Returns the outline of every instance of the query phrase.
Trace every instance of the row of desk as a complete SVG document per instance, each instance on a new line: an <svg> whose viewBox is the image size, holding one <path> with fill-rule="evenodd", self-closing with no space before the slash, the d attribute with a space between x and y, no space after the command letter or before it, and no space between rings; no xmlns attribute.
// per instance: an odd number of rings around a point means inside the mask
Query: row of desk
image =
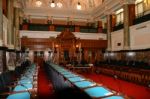
<svg viewBox="0 0 150 99"><path fill-rule="evenodd" d="M62 90L66 88L75 87L73 88L79 89L79 91L83 94L85 94L91 98L89 99L126 99L128 98L115 91L109 89L105 87L100 84L98 84L90 80L85 78L82 76L72 72L58 65L52 63L48 63L49 65L51 78L52 82L54 85L54 87L56 91L58 90Z"/></svg>
<svg viewBox="0 0 150 99"><path fill-rule="evenodd" d="M28 67L24 73L25 74L22 74L20 79L18 80L16 85L12 92L7 98L8 99L30 99L32 94L36 95L37 87L37 76L38 70L35 64L32 64L32 65Z"/></svg>

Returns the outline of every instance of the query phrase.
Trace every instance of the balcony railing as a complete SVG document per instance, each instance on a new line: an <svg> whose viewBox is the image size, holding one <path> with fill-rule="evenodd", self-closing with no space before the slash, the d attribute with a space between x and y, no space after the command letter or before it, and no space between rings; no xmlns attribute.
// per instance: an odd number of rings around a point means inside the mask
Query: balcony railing
<svg viewBox="0 0 150 99"><path fill-rule="evenodd" d="M51 31L50 26L52 25L48 24L37 24L25 23L22 25L20 25L20 30L24 30L39 31ZM88 33L98 33L98 28L96 27L88 26L77 26L78 27L79 27L79 31L78 29L79 32ZM70 28L68 29L72 32L75 32L75 27L77 27L73 25L53 25L54 27L53 26L53 31L59 31L60 32L65 30L65 28Z"/></svg>
<svg viewBox="0 0 150 99"><path fill-rule="evenodd" d="M142 14L138 14L136 19L133 21L133 25L139 24L140 23L145 22L150 20L150 14L144 15L144 13L140 13Z"/></svg>
<svg viewBox="0 0 150 99"><path fill-rule="evenodd" d="M45 24L29 24L28 27L29 25L28 30L35 31L48 31L49 29L49 25Z"/></svg>
<svg viewBox="0 0 150 99"><path fill-rule="evenodd" d="M116 31L124 28L124 25L121 21L120 23L116 25L113 29L113 31Z"/></svg>
<svg viewBox="0 0 150 99"><path fill-rule="evenodd" d="M98 31L98 29L97 28L85 27L80 27L80 32L87 33L97 33Z"/></svg>

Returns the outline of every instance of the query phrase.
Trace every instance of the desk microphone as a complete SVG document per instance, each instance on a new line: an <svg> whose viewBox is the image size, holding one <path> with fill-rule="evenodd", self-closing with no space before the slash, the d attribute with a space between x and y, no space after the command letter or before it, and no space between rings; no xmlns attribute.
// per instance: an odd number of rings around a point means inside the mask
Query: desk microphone
<svg viewBox="0 0 150 99"><path fill-rule="evenodd" d="M116 93L119 93L117 94L122 93L122 88L117 75L114 75L114 79L117 84L118 88L118 91L120 91Z"/></svg>
<svg viewBox="0 0 150 99"><path fill-rule="evenodd" d="M26 90L30 95L30 97L35 97L38 95L34 94L34 96L32 96L32 91L31 93L29 89L31 88L29 88L23 84L19 84L26 89ZM36 93L36 92L33 87L33 92Z"/></svg>
<svg viewBox="0 0 150 99"><path fill-rule="evenodd" d="M31 95L31 92L30 92L28 87L23 84L20 83L19 85L25 88L30 95Z"/></svg>

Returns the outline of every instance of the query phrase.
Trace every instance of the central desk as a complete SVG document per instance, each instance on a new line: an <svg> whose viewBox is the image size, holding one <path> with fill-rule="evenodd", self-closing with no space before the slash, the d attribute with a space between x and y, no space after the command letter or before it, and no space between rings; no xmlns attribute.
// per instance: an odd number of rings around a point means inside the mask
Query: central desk
<svg viewBox="0 0 150 99"><path fill-rule="evenodd" d="M62 92L63 90L63 94L64 93L66 97L72 94L70 94L70 93L66 91L65 93L65 89L71 89L72 92L73 90L73 94L78 94L76 95L70 96L70 97L66 99L72 98L75 99L79 98L77 99L84 99L84 97L86 97L85 99L128 99L126 98L122 95L118 94L118 92L111 90L106 87L96 83L90 80L85 78L80 75L74 73L58 65L51 63L46 63L49 65L47 65L49 69L48 68L52 81L52 82L56 91L58 90ZM78 95L80 97L75 97Z"/></svg>

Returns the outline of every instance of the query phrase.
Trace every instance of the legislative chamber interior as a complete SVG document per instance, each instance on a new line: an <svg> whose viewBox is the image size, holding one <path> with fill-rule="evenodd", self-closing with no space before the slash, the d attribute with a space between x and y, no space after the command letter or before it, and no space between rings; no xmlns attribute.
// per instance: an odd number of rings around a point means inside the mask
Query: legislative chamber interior
<svg viewBox="0 0 150 99"><path fill-rule="evenodd" d="M0 99L150 99L150 0L0 0Z"/></svg>

